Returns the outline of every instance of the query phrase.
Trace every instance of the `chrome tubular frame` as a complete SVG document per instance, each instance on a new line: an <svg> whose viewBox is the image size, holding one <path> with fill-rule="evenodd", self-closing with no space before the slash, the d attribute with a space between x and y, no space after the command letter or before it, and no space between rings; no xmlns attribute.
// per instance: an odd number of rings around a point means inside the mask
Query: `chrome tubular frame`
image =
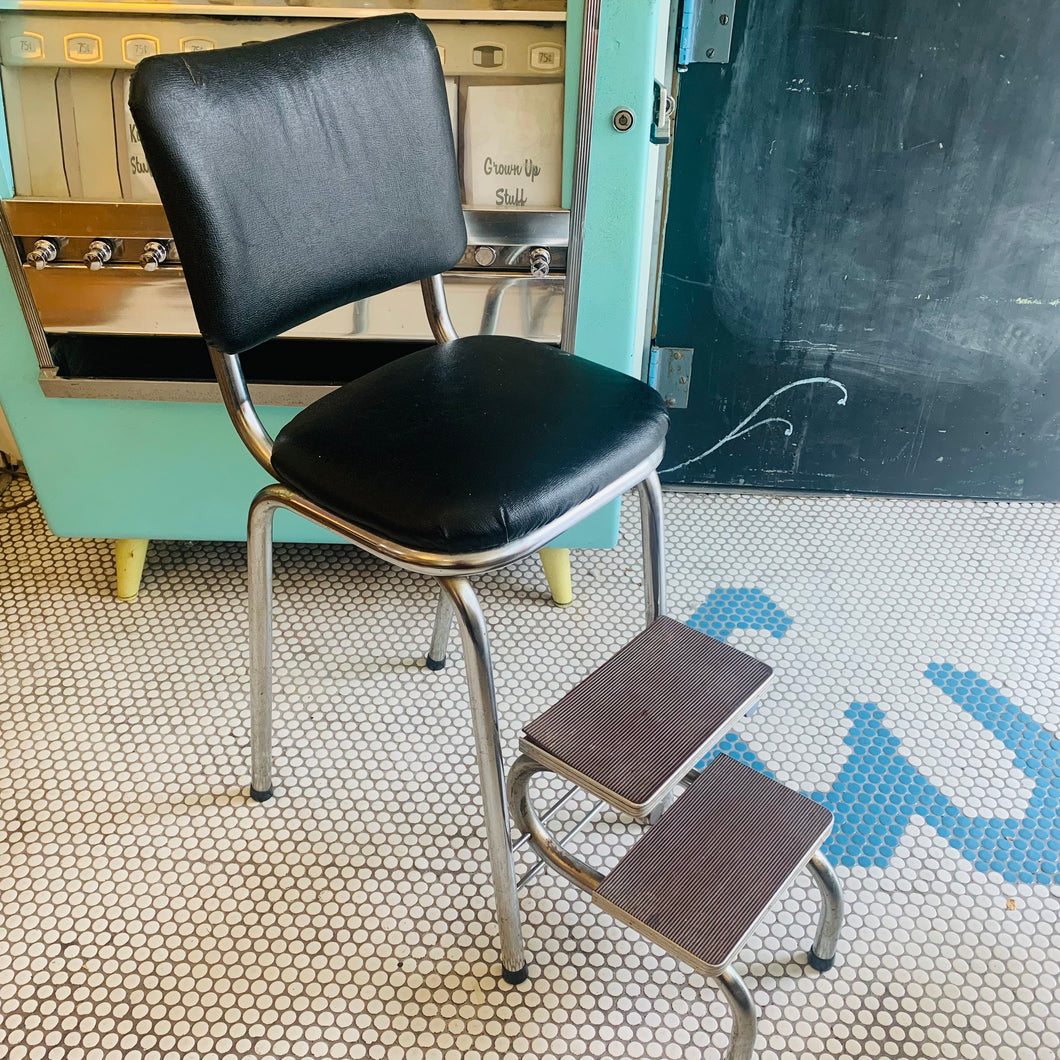
<svg viewBox="0 0 1060 1060"><path fill-rule="evenodd" d="M662 493L657 473L653 471L637 485L640 507L646 614L646 625L650 626L666 613L665 566L665 550L663 534Z"/></svg>
<svg viewBox="0 0 1060 1060"><path fill-rule="evenodd" d="M454 556L414 550L343 520L282 485L272 483L260 491L252 503L248 525L252 757L251 795L260 801L272 795L271 733L272 723L272 524L276 509L284 508L336 533L366 551L401 568L439 578L440 592L428 662L443 663L451 619L457 616L462 639L499 932L503 977L512 984L527 978L505 788L505 777L487 632L481 609L466 576L504 566L536 551L599 508L636 485L640 491L647 616L651 623L665 609L660 488L655 472L663 453L663 447L622 477L540 530L502 547ZM587 0L583 19L578 121L562 339L562 347L572 349L575 331L591 135L601 0ZM258 462L271 474L273 442L257 414L237 357L211 348L210 352L224 402L240 437ZM423 278L421 290L432 335L439 344L458 338L449 313L441 275ZM540 844L551 850L547 832L525 798L520 803L520 821L539 831ZM578 885L599 883L599 874L566 855L565 865ZM537 768L525 771L526 782Z"/></svg>
<svg viewBox="0 0 1060 1060"><path fill-rule="evenodd" d="M733 1017L733 1027L728 1051L724 1060L752 1060L757 1027L756 1012L752 998L742 979L730 965L725 968L716 978L727 998Z"/></svg>
<svg viewBox="0 0 1060 1060"><path fill-rule="evenodd" d="M272 567L273 517L281 502L259 494L251 505L248 521L248 587L251 732L251 797L257 801L265 801L273 795L271 740L272 728Z"/></svg>
<svg viewBox="0 0 1060 1060"><path fill-rule="evenodd" d="M485 619L476 596L466 577L440 578L441 586L450 599L458 618L464 653L478 768L486 827L486 835L494 889L495 910L499 926L502 973L505 981L515 985L528 977L522 933L514 864L510 839L510 826L505 800L505 776L495 692Z"/></svg>
<svg viewBox="0 0 1060 1060"><path fill-rule="evenodd" d="M665 575L665 552L663 536L662 498L658 475L653 472L637 486L640 506L646 616L646 622L649 627L666 612ZM671 790L647 815L646 822L654 825L673 802L674 797Z"/></svg>
<svg viewBox="0 0 1060 1060"><path fill-rule="evenodd" d="M540 550L560 534L578 523L609 501L618 498L654 471L663 453L661 448L621 477L559 518L532 533L501 546L477 552L457 554L431 553L399 544L338 517L286 487L276 484L267 485L261 493L270 496L286 508L345 538L371 554L412 572L437 577L484 573L507 565Z"/></svg>
<svg viewBox="0 0 1060 1060"><path fill-rule="evenodd" d="M238 355L223 353L211 345L208 350L226 408L239 436L254 457L269 474L275 476L271 461L273 441L261 421L250 395Z"/></svg>
<svg viewBox="0 0 1060 1060"><path fill-rule="evenodd" d="M441 275L436 274L421 280L421 287L426 313L432 333L436 341L441 344L456 340L458 336L450 317L444 289L444 283Z"/></svg>
<svg viewBox="0 0 1060 1060"><path fill-rule="evenodd" d="M272 525L274 513L281 508L300 515L401 568L433 576L439 580L440 594L430 657L443 662L449 626L456 616L462 639L501 946L503 976L511 984L527 977L505 792L504 769L486 625L476 597L465 575L488 571L534 552L568 527L634 485L640 488L648 616L660 614L664 599L661 495L655 469L661 456L661 450L638 468L540 531L502 548L458 556L413 551L339 519L280 484L266 485L253 500L248 525L252 777L250 794L259 801L271 797L273 786L271 759L272 698L271 669L272 609ZM527 800L520 801L519 826L530 831L532 843L550 851L563 851L550 838ZM594 871L576 860L561 862L548 858L582 887L594 878ZM244 414L249 402L228 405L234 417ZM525 779L542 767L535 763ZM536 843L534 829L541 829Z"/></svg>
<svg viewBox="0 0 1060 1060"><path fill-rule="evenodd" d="M830 863L817 851L806 865L818 886L822 899L822 908L814 940L809 957L809 962L817 971L826 971L832 967L843 919L843 901L841 885Z"/></svg>
<svg viewBox="0 0 1060 1060"><path fill-rule="evenodd" d="M549 772L549 768L526 755L521 755L512 766L508 778L508 804L514 822L519 831L529 837L529 843L541 859L551 865L566 878L583 890L593 893L604 879L603 875L567 850L550 833L537 813L530 798L529 787L530 780L537 772Z"/></svg>
<svg viewBox="0 0 1060 1060"><path fill-rule="evenodd" d="M448 594L440 586L438 596L435 617L430 647L426 659L426 664L429 669L439 670L445 667L449 634L454 616L454 610Z"/></svg>
<svg viewBox="0 0 1060 1060"><path fill-rule="evenodd" d="M509 808L515 824L528 838L530 844L541 859L582 890L592 895L606 877L572 853L551 835L534 808L529 789L531 779L539 772L549 772L550 768L523 754L513 765L508 775L508 792ZM731 965L724 968L715 976L728 1000L733 1015L733 1026L726 1060L751 1060L757 1025L755 1008L749 990ZM574 833L586 822L590 814L575 826ZM536 870L536 866L523 879L529 879Z"/></svg>

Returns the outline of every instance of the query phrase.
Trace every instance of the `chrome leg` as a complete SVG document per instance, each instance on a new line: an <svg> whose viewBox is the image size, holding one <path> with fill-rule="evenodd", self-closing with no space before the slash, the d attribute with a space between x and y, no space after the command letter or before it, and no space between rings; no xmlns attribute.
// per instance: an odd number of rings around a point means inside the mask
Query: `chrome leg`
<svg viewBox="0 0 1060 1060"><path fill-rule="evenodd" d="M733 1027L728 1051L725 1056L725 1060L750 1060L753 1054L757 1025L757 1020L754 1004L750 994L741 978L730 965L721 972L717 979L727 997L733 1016Z"/></svg>
<svg viewBox="0 0 1060 1060"><path fill-rule="evenodd" d="M452 601L458 618L463 647L476 751L499 931L503 979L510 984L520 983L529 977L523 943L514 864L510 840L510 826L505 800L505 780L491 662L485 621L476 596L466 577L440 578L441 585Z"/></svg>
<svg viewBox="0 0 1060 1060"><path fill-rule="evenodd" d="M272 726L272 538L273 518L277 505L272 498L259 494L252 503L248 523L248 574L249 650L252 760L250 794L255 801L265 801L272 796L271 730Z"/></svg>
<svg viewBox="0 0 1060 1060"><path fill-rule="evenodd" d="M642 545L647 625L651 625L666 612L662 493L657 474L653 471L637 487L640 502Z"/></svg>
<svg viewBox="0 0 1060 1060"><path fill-rule="evenodd" d="M604 878L602 874L568 851L550 833L531 802L528 783L537 772L549 771L547 767L522 754L512 766L508 778L508 803L516 828L529 837L530 844L538 855L578 887L590 893L597 889Z"/></svg>
<svg viewBox="0 0 1060 1060"><path fill-rule="evenodd" d="M658 475L654 471L637 486L640 505L641 523L641 535L647 626L652 625L666 611L662 496ZM655 825L674 800L672 790L648 815L648 823Z"/></svg>
<svg viewBox="0 0 1060 1060"><path fill-rule="evenodd" d="M435 618L430 648L425 661L428 668L432 670L440 670L444 668L446 661L448 638L454 614L452 602L443 587L439 587Z"/></svg>
<svg viewBox="0 0 1060 1060"><path fill-rule="evenodd" d="M832 968L843 918L843 901L841 885L831 865L818 850L806 865L819 888L822 898L822 907L814 942L808 955L808 962L814 969L823 972Z"/></svg>

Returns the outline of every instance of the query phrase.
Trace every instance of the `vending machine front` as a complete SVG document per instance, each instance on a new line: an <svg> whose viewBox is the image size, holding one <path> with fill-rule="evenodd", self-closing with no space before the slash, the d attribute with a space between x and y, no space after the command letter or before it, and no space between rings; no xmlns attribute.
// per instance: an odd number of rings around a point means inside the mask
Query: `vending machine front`
<svg viewBox="0 0 1060 1060"><path fill-rule="evenodd" d="M232 540L244 537L246 507L265 478L231 432L194 319L179 260L127 103L129 79L136 62L153 54L249 45L350 18L364 18L410 6L379 0L353 8L330 3L77 3L6 0L0 3L0 65L7 150L0 150L1 231L9 277L0 282L0 314L6 338L0 349L0 396L52 531L61 536ZM660 149L652 140L652 110L663 68L672 4L654 0L438 0L413 6L433 32L445 75L469 236L468 251L444 281L454 323L461 334L503 333L549 342L631 374L640 374L653 255L651 224ZM295 411L335 386L432 341L416 285L340 308L288 333L254 359L252 389L268 429L275 432ZM565 535L561 547L606 547L617 538L616 507ZM280 540L325 540L323 532L291 519L276 526ZM308 236L303 255L316 252Z"/></svg>

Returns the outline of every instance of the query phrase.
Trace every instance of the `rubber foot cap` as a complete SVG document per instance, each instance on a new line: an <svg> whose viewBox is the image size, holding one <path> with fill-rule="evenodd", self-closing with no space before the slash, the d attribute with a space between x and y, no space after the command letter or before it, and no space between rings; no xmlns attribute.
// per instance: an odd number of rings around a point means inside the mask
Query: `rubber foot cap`
<svg viewBox="0 0 1060 1060"><path fill-rule="evenodd" d="M271 787L263 791L259 791L251 787L250 790L250 795L253 800L259 802L263 802L268 800L273 797L273 790Z"/></svg>
<svg viewBox="0 0 1060 1060"><path fill-rule="evenodd" d="M510 985L517 985L522 983L528 979L529 975L528 965L525 964L520 970L512 971L506 968L502 967L502 977L504 981Z"/></svg>
<svg viewBox="0 0 1060 1060"><path fill-rule="evenodd" d="M444 657L440 660L436 660L428 655L426 658L426 665L428 669L435 671L442 670L446 664L446 660Z"/></svg>
<svg viewBox="0 0 1060 1060"><path fill-rule="evenodd" d="M808 954L808 962L811 967L820 972L828 972L834 965L836 957L824 958L819 957L812 948Z"/></svg>

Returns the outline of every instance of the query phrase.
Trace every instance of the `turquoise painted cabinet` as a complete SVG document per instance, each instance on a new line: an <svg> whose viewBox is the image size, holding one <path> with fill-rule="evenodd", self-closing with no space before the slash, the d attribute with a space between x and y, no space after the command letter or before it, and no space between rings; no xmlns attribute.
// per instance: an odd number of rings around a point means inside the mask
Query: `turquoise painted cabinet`
<svg viewBox="0 0 1060 1060"><path fill-rule="evenodd" d="M237 439L221 404L214 403L45 397L38 379L38 364L9 273L0 276L0 403L8 417L51 529L58 535L130 539L239 539L245 537L245 520L250 498L268 480ZM658 0L607 0L602 6L585 219L581 289L575 344L577 354L639 376L652 260L651 217L659 148L649 142L653 84L663 65L669 6ZM571 0L568 6L565 139L566 193L569 197L577 102L582 0ZM612 506L568 533L556 544L569 547L608 547L617 537L617 506ZM282 512L276 525L278 540L319 541L337 539ZM630 108L639 119L633 130L621 134L612 126L611 115L617 107ZM275 432L295 412L294 408L262 408L263 422ZM4 198L14 193L9 160L5 159ZM143 340L144 357L151 357L151 339Z"/></svg>

